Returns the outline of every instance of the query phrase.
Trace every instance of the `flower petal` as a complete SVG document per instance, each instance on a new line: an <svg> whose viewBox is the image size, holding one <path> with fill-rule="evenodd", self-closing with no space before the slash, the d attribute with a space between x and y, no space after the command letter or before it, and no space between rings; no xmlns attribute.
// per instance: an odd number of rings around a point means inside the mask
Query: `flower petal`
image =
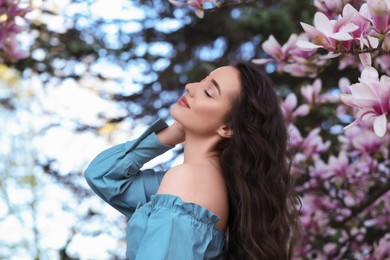
<svg viewBox="0 0 390 260"><path fill-rule="evenodd" d="M325 35L321 32L311 25L301 22L302 23L300 23L305 32L310 36L308 37L314 38L320 35L320 36L325 37Z"/></svg>
<svg viewBox="0 0 390 260"><path fill-rule="evenodd" d="M328 36L332 34L333 32L333 26L330 21L326 15L320 12L316 12L315 16L314 17L314 25L316 29Z"/></svg>
<svg viewBox="0 0 390 260"><path fill-rule="evenodd" d="M359 57L361 62L363 66L367 67L371 67L371 54L369 53L361 53L363 54L359 54Z"/></svg>
<svg viewBox="0 0 390 260"><path fill-rule="evenodd" d="M340 31L344 32L348 32L348 33L356 31L358 28L359 30L359 26L358 26L353 23L349 23L341 27L339 31L342 32Z"/></svg>
<svg viewBox="0 0 390 260"><path fill-rule="evenodd" d="M341 101L347 105L351 107L355 107L356 106L354 102L354 100L352 96L353 95L347 94L340 94L339 96Z"/></svg>
<svg viewBox="0 0 390 260"><path fill-rule="evenodd" d="M379 39L371 36L369 36L367 37L370 44L370 47L375 48L377 48L379 44Z"/></svg>
<svg viewBox="0 0 390 260"><path fill-rule="evenodd" d="M390 30L385 36L382 46L382 48L385 52L389 52L390 50ZM390 3L389 4L390 6Z"/></svg>
<svg viewBox="0 0 390 260"><path fill-rule="evenodd" d="M377 136L382 137L385 135L387 128L387 123L386 114L383 114L375 118L373 128L374 126L374 131Z"/></svg>
<svg viewBox="0 0 390 260"><path fill-rule="evenodd" d="M345 78L347 77L343 77L339 79L338 85L339 87L342 92L342 93L349 94L350 94L350 88L351 84L349 80L349 79Z"/></svg>
<svg viewBox="0 0 390 260"><path fill-rule="evenodd" d="M296 107L297 103L297 98L295 94L294 93L290 93L286 98L284 102L284 107L289 111L291 111Z"/></svg>
<svg viewBox="0 0 390 260"><path fill-rule="evenodd" d="M317 78L313 83L312 85L313 89L313 93L316 97L317 96L319 95L322 88L322 83L321 79Z"/></svg>
<svg viewBox="0 0 390 260"><path fill-rule="evenodd" d="M261 59L253 59L252 62L256 64L261 65L265 64L271 61L273 61L273 59L259 58Z"/></svg>
<svg viewBox="0 0 390 260"><path fill-rule="evenodd" d="M365 81L370 80L379 81L379 74L377 70L373 67L365 67L362 72L361 75L360 81Z"/></svg>
<svg viewBox="0 0 390 260"><path fill-rule="evenodd" d="M310 112L310 108L309 105L305 104L302 104L304 105L300 105L293 113L293 116L305 116Z"/></svg>
<svg viewBox="0 0 390 260"><path fill-rule="evenodd" d="M390 78L384 75L383 75L380 80L379 97L380 95L381 101L381 105L384 112L389 112L390 108Z"/></svg>
<svg viewBox="0 0 390 260"><path fill-rule="evenodd" d="M296 47L296 42L298 38L299 37L295 34L291 34L288 40L282 47L282 52L284 53L288 51L292 48Z"/></svg>
<svg viewBox="0 0 390 260"><path fill-rule="evenodd" d="M362 120L358 118L358 119L355 120L343 128L345 130L346 130L354 126L358 125L361 121Z"/></svg>
<svg viewBox="0 0 390 260"><path fill-rule="evenodd" d="M351 86L351 92L354 99L367 99L374 100L377 98L376 93L372 90L370 86L364 83L356 83Z"/></svg>
<svg viewBox="0 0 390 260"><path fill-rule="evenodd" d="M274 37L275 36L271 35L269 37L262 45L263 50L268 54L274 57L275 58L277 58L277 56L280 56L281 52L281 47L279 43Z"/></svg>
<svg viewBox="0 0 390 260"><path fill-rule="evenodd" d="M303 50L306 51L310 51L315 50L319 48L323 48L323 46L314 44L310 42L307 41L303 41L301 40L297 42L297 46Z"/></svg>
<svg viewBox="0 0 390 260"><path fill-rule="evenodd" d="M195 8L195 14L199 17L197 18L201 18L201 20L204 16L204 12L203 9Z"/></svg>
<svg viewBox="0 0 390 260"><path fill-rule="evenodd" d="M333 40L343 41L347 41L355 39L347 32L340 31L340 32L335 33L330 36L330 38L335 39Z"/></svg>

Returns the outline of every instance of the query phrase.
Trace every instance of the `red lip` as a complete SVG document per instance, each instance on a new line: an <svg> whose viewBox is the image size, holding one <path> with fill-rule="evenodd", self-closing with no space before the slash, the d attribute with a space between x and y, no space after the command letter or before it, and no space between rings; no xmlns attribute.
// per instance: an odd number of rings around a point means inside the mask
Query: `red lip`
<svg viewBox="0 0 390 260"><path fill-rule="evenodd" d="M179 105L185 107L190 108L190 107L185 97L186 96L182 96L177 102Z"/></svg>

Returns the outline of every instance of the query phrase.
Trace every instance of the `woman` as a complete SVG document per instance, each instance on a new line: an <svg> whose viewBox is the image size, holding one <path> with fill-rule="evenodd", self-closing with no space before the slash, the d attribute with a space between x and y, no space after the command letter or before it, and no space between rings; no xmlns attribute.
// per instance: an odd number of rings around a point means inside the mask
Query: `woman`
<svg viewBox="0 0 390 260"><path fill-rule="evenodd" d="M213 71L202 81L185 85L186 92L170 110L175 122L169 127L160 119L147 129L138 139L115 146L99 154L91 163L85 173L86 179L94 191L108 203L130 218L127 231L127 258L132 259L285 259L291 258L293 245L299 226L297 205L299 201L294 191L289 171L289 163L286 149L288 136L278 99L267 76L248 63L239 63L233 66L222 67ZM184 163L165 172L139 171L144 163L184 141Z"/></svg>

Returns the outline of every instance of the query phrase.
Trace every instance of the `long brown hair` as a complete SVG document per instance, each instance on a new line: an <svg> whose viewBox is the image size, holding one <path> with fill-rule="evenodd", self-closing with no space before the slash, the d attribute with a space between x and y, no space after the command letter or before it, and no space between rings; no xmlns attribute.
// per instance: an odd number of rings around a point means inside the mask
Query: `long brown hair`
<svg viewBox="0 0 390 260"><path fill-rule="evenodd" d="M287 150L288 136L286 125L281 109L279 100L273 88L273 84L269 77L251 63L238 63L233 66L240 72L241 91L233 105L231 114L228 120L233 130L233 136L220 142L216 148L222 153L220 159L229 192L229 202L230 206L227 241L227 258L240 260L255 259L291 259L295 238L299 233L300 227L298 206L300 202L294 190L294 184L289 173L289 158Z"/></svg>

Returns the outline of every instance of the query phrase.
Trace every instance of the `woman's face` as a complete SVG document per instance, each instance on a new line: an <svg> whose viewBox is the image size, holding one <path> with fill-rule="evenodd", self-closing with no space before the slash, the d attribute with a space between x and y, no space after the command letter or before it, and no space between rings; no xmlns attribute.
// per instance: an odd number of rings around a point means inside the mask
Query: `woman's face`
<svg viewBox="0 0 390 260"><path fill-rule="evenodd" d="M185 88L186 92L171 109L171 114L174 119L181 124L182 124L186 131L199 135L206 136L214 135L219 128L225 126L227 116L230 112L233 102L240 92L240 76L238 70L231 66L225 66L212 71L209 75L201 81L187 84Z"/></svg>

